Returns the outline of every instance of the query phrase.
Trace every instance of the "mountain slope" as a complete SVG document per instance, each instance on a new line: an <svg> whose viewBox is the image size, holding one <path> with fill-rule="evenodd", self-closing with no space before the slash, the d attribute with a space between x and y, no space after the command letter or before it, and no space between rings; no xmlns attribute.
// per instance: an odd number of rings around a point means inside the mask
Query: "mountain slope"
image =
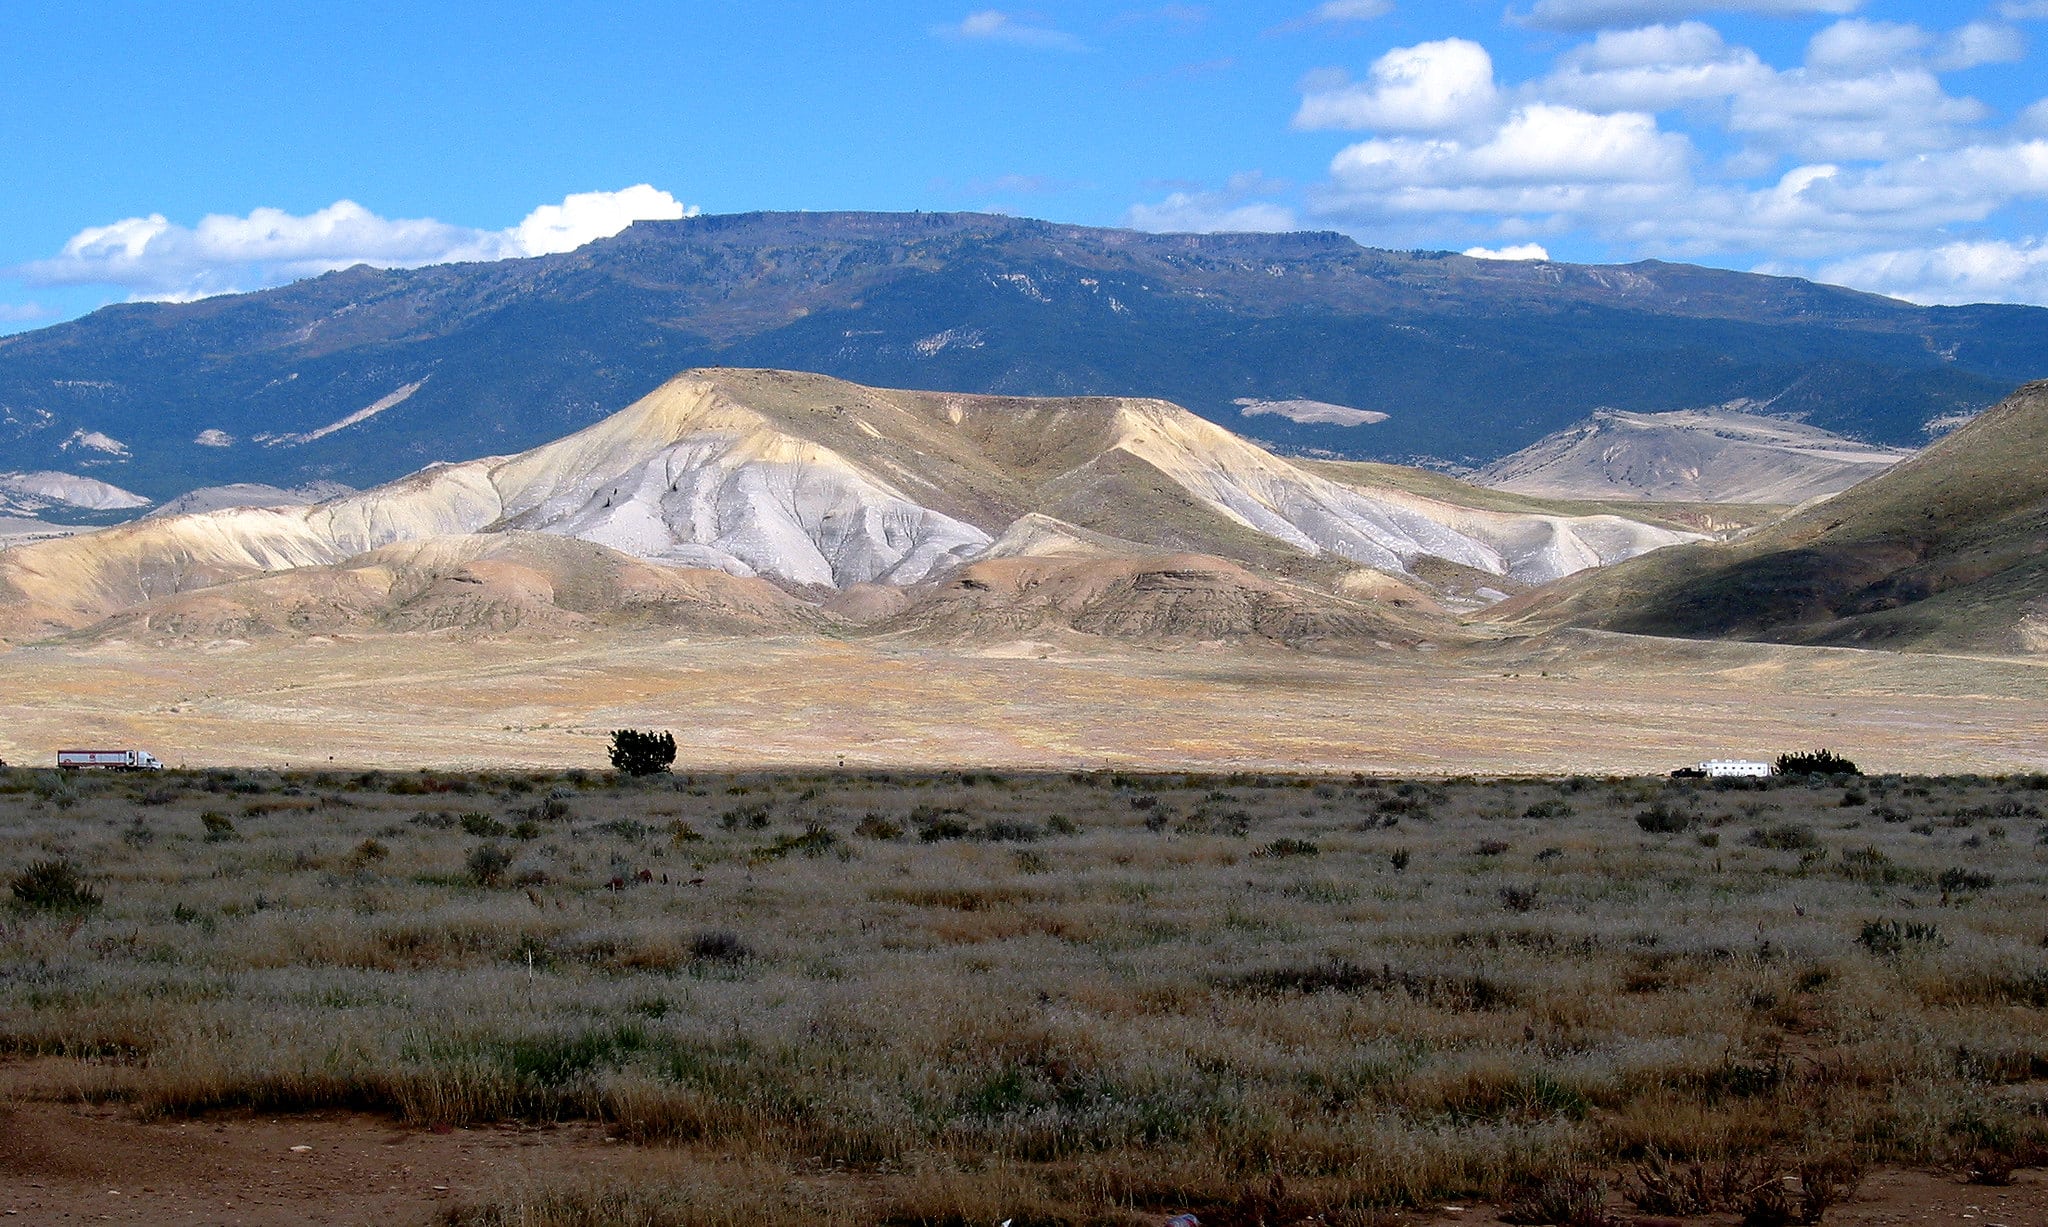
<svg viewBox="0 0 2048 1227"><path fill-rule="evenodd" d="M1903 449L1875 447L1801 424L1724 410L1641 414L1602 409L1586 421L1493 463L1472 478L1477 484L1537 496L1576 499L1640 499L1787 505L1838 492L1880 473L1911 453Z"/></svg>
<svg viewBox="0 0 2048 1227"><path fill-rule="evenodd" d="M814 630L820 620L802 603L764 581L733 578L720 572L652 566L593 544L549 535L509 532L425 540L384 547L338 565L298 568L172 594L120 612L91 628L92 639L163 642L287 635L353 636L371 631L489 633L578 631L599 627L654 627L713 634L781 634Z"/></svg>
<svg viewBox="0 0 2048 1227"><path fill-rule="evenodd" d="M288 487L324 477L362 487L438 461L523 451L604 418L691 366L759 366L816 370L877 385L1039 396L1106 395L1168 399L1283 448L1391 458L1431 455L1480 464L1524 447L1604 406L1650 413L1750 399L1823 427L1890 444L1918 445L1928 423L1980 408L2048 368L2048 313L2025 307L1924 308L1805 282L1665 264L1598 267L1372 251L1337 235L1150 235L980 215L753 214L642 224L563 256L402 271L351 269L271 291L179 304L123 304L50 329L0 338L0 468L84 470L160 501L198 486L258 481ZM1363 427L1301 414L1242 415L1245 402L1320 402L1388 419Z"/></svg>
<svg viewBox="0 0 2048 1227"><path fill-rule="evenodd" d="M104 481L63 472L43 471L23 473L0 473L0 515L33 517L54 510L61 513L127 511L150 506L150 500Z"/></svg>
<svg viewBox="0 0 2048 1227"><path fill-rule="evenodd" d="M914 596L899 613L874 625L874 631L951 641L1026 639L1071 631L1162 644L1211 641L1357 650L1411 643L1444 630L1443 624L1381 604L1356 601L1265 576L1214 556L1181 554L1132 557L1014 556L979 559Z"/></svg>
<svg viewBox="0 0 2048 1227"><path fill-rule="evenodd" d="M2032 651L2048 650L2048 381L2029 384L1961 429L1877 477L1729 544L1685 546L1511 602L1499 615L1533 624L1561 622L1654 634L1820 643Z"/></svg>
<svg viewBox="0 0 2048 1227"><path fill-rule="evenodd" d="M813 595L865 585L913 585L987 554L1025 554L1062 535L1115 554L1209 554L1333 585L1360 565L1415 579L1418 569L1451 568L1511 590L1692 538L1691 534L1610 515L1579 516L1500 512L1312 473L1165 402L1103 398L1037 400L881 390L790 372L716 370L687 373L601 423L521 455L434 466L390 484L309 507L243 508L150 519L0 553L0 598L16 628L73 628L124 609L268 572L336 566L399 543L535 532L585 541L649 562L764 577Z"/></svg>

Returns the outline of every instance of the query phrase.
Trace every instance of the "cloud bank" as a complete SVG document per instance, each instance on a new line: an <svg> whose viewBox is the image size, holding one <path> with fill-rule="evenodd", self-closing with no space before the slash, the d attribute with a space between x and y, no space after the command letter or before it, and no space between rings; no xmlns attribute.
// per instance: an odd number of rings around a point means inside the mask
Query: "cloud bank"
<svg viewBox="0 0 2048 1227"><path fill-rule="evenodd" d="M191 227L173 223L160 213L84 229L67 241L58 255L16 269L22 280L38 285L102 285L119 287L135 300L183 300L263 288L359 264L394 268L554 254L618 233L634 221L675 219L696 214L668 193L643 183L619 191L570 194L561 203L540 206L509 230L486 231L429 219L386 219L347 199L302 216L273 208L256 208L245 216L210 214Z"/></svg>
<svg viewBox="0 0 2048 1227"><path fill-rule="evenodd" d="M1525 256L1572 237L1627 256L1708 259L1828 280L1925 302L2026 301L2048 304L2048 240L2020 233L2048 202L2048 98L2002 116L1981 100L1952 91L1944 75L1985 65L2025 62L2027 42L2019 28L1987 17L1945 30L1848 14L1815 29L1797 63L1781 68L1728 39L1700 15L1732 11L1780 16L1853 13L1851 0L1537 0L1524 22L1591 31L1525 82L1502 81L1484 45L1451 37L1384 51L1359 81L1328 71L1303 79L1294 130L1356 132L1330 156L1326 177L1305 192L1308 218L1381 246L1459 247L1478 257ZM2006 5L2003 16L2018 20L2023 6Z"/></svg>

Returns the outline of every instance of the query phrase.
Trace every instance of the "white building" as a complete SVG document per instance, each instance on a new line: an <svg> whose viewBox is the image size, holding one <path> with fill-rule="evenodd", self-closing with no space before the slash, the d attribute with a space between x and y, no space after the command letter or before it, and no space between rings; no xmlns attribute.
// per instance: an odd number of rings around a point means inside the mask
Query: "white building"
<svg viewBox="0 0 2048 1227"><path fill-rule="evenodd" d="M1743 760L1707 760L1700 763L1698 769L1704 775L1711 778L1769 778L1773 773L1772 765L1766 762Z"/></svg>

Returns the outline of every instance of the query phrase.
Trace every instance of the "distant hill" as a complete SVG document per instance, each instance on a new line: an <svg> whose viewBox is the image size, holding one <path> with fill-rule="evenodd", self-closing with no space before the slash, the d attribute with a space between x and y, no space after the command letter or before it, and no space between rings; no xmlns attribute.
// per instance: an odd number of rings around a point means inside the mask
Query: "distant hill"
<svg viewBox="0 0 2048 1227"><path fill-rule="evenodd" d="M1702 410L1649 414L1602 410L1583 422L1491 464L1471 478L1479 485L1550 498L1671 500L1691 502L1790 505L1840 491L1881 473L1911 452L1866 444L1798 423L1725 410Z"/></svg>
<svg viewBox="0 0 2048 1227"><path fill-rule="evenodd" d="M102 512L131 512L150 505L150 500L103 481L64 472L43 471L23 473L0 472L0 515L38 517L54 512L60 517L75 518L79 513Z"/></svg>
<svg viewBox="0 0 2048 1227"><path fill-rule="evenodd" d="M359 267L268 291L186 303L114 305L70 323L0 339L0 469L83 473L160 502L202 486L260 483L289 488L322 478L363 488L431 463L523 451L600 420L644 396L678 370L710 365L808 369L873 385L1032 396L1103 395L1168 399L1284 452L1486 464L1583 419L1598 406L1645 414L1743 401L1882 445L1919 446L1931 424L1984 408L2025 380L2048 374L2048 311L2027 307L1926 308L1803 281L1652 262L1616 267L1476 260L1448 253L1371 251L1338 234L1154 235L974 214L752 214L643 223L562 256L395 271Z"/></svg>
<svg viewBox="0 0 2048 1227"><path fill-rule="evenodd" d="M1728 544L1683 546L1517 599L1496 611L1504 617L1535 625L1563 623L1662 635L1868 646L2048 652L2048 380L2026 385L1993 409L1888 472Z"/></svg>
<svg viewBox="0 0 2048 1227"><path fill-rule="evenodd" d="M159 518L168 516L200 513L239 507L273 507L303 505L344 496L355 492L351 487L332 481L313 481L295 489L287 489L255 483L243 483L195 489L165 502L150 510L149 516Z"/></svg>
<svg viewBox="0 0 2048 1227"><path fill-rule="evenodd" d="M393 483L315 504L162 516L0 552L0 635L13 639L84 627L107 618L152 632L303 633L315 626L409 627L447 616L469 629L544 623L563 609L585 618L652 617L648 603L708 626L722 601L734 625L788 627L793 615L770 595L795 597L814 615L933 633L1054 623L1215 636L1406 638L1410 611L1485 602L1554 578L1696 537L1696 533L1613 514L1554 512L1532 499L1501 510L1498 497L1436 477L1431 492L1305 469L1164 401L1115 398L1011 398L875 389L814 375L760 370L690 371L600 423L521 454L430 467ZM573 576L600 575L621 596L559 600ZM431 587L436 594L431 618L417 604Z"/></svg>

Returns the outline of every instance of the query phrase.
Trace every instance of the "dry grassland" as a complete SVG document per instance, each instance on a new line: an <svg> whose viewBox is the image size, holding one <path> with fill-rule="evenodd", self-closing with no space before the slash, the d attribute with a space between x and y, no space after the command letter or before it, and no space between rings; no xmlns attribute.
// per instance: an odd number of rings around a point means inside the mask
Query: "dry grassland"
<svg viewBox="0 0 2048 1227"><path fill-rule="evenodd" d="M1530 1222L1594 1222L1597 1203L1645 1214L1743 1213L1819 1220L1868 1164L1929 1165L1991 1183L2048 1155L2048 776L1786 780L1755 788L1629 778L1404 782L1345 776L802 772L615 780L607 773L200 772L85 778L0 772L0 868L62 861L0 918L0 1045L82 1100L120 1103L145 1116L352 1107L427 1126L592 1119L648 1153L684 1156L655 1179L509 1184L448 1211L450 1224L1141 1223L1191 1209L1207 1224L1381 1222L1391 1208L1501 1198Z"/></svg>
<svg viewBox="0 0 2048 1227"><path fill-rule="evenodd" d="M2048 771L2048 660L1978 659L1561 633L1534 640L1350 658L1220 647L1147 650L1087 636L977 650L810 639L692 640L655 636L489 641L406 635L167 648L48 646L0 652L0 760L48 766L56 749L75 744L141 745L175 766L529 768L603 764L607 733L618 726L675 729L684 763L711 769L814 766L1072 768L1160 766L1397 774L1659 772L1710 756L1763 756L1787 746L1829 744L1870 768L1913 773Z"/></svg>

